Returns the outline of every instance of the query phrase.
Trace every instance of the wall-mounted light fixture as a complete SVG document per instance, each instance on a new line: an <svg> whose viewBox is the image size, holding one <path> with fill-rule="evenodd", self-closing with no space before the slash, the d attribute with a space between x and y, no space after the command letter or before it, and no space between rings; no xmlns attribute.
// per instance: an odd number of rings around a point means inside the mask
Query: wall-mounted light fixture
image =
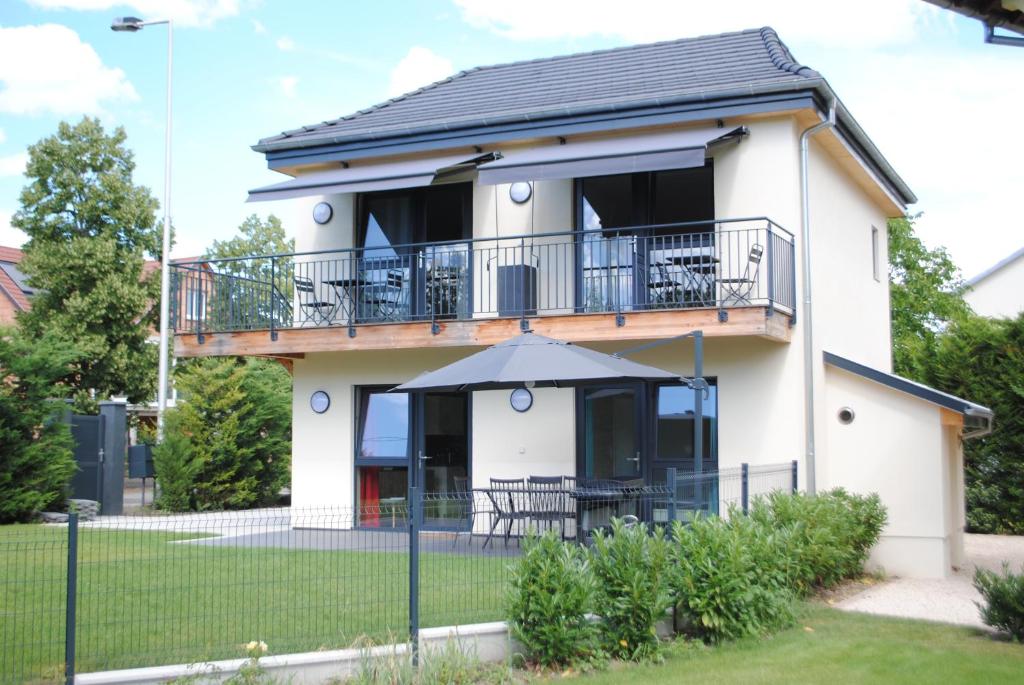
<svg viewBox="0 0 1024 685"><path fill-rule="evenodd" d="M509 192L510 199L517 204L522 204L528 201L532 195L532 185L528 182L515 182L510 185Z"/></svg>

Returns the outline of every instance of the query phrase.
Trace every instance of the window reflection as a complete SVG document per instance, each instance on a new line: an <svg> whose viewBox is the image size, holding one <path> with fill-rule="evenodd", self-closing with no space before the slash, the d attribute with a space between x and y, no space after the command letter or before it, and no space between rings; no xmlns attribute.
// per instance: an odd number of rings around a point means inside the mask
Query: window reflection
<svg viewBox="0 0 1024 685"><path fill-rule="evenodd" d="M358 456L362 458L406 458L409 453L410 430L409 423L409 394L366 391L362 399L360 440Z"/></svg>
<svg viewBox="0 0 1024 685"><path fill-rule="evenodd" d="M658 460L679 461L692 465L694 458L693 446L695 411L694 391L682 385L663 385L658 388L656 438L656 455ZM711 383L708 396L702 402L703 424L703 464L706 469L717 464L718 449L717 442L717 385Z"/></svg>

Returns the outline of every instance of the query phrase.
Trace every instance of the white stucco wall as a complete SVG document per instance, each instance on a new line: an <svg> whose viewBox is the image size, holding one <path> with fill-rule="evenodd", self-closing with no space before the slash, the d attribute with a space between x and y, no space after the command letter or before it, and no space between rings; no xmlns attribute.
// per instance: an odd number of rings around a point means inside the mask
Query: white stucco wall
<svg viewBox="0 0 1024 685"><path fill-rule="evenodd" d="M1002 267L970 286L964 295L965 299L975 312L983 316L1001 318L1012 318L1024 311L1024 254Z"/></svg>
<svg viewBox="0 0 1024 685"><path fill-rule="evenodd" d="M830 462L828 487L843 487L853 492L877 492L888 510L889 521L869 563L891 575L918 577L945 577L963 558L963 499L962 459L958 430L942 425L940 407L841 370L829 367L827 371L825 388L826 430L822 437ZM840 423L838 413L844 406L852 409L856 418L849 424Z"/></svg>

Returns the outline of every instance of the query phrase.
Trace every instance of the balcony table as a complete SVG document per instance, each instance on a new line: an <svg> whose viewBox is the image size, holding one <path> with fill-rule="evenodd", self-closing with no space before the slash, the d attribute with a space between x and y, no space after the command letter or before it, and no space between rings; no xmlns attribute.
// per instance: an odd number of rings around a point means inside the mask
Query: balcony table
<svg viewBox="0 0 1024 685"><path fill-rule="evenodd" d="M339 296L340 304L344 313L346 309L345 305L346 299L349 304L347 310L349 324L354 322L357 314L356 307L356 297L355 293L360 289L364 290L369 286L373 286L372 282L360 277L348 277L350 278L329 279L322 281L323 284L334 287Z"/></svg>

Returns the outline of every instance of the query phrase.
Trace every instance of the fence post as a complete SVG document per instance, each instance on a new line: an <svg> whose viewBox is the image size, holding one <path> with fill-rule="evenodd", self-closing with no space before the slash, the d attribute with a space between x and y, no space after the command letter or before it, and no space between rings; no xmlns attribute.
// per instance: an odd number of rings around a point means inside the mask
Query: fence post
<svg viewBox="0 0 1024 685"><path fill-rule="evenodd" d="M414 666L418 665L419 648L418 641L419 618L418 613L419 607L418 584L419 568L419 546L418 542L420 506L419 486L413 485L409 489L409 630L412 662Z"/></svg>
<svg viewBox="0 0 1024 685"><path fill-rule="evenodd" d="M741 503L743 514L746 515L749 513L749 463L741 463Z"/></svg>
<svg viewBox="0 0 1024 685"><path fill-rule="evenodd" d="M795 494L798 489L798 461L793 459L791 467L791 493Z"/></svg>
<svg viewBox="0 0 1024 685"><path fill-rule="evenodd" d="M677 467L670 467L666 469L666 477L668 488L668 525L670 526L676 521L677 515Z"/></svg>
<svg viewBox="0 0 1024 685"><path fill-rule="evenodd" d="M66 586L65 629L65 685L74 685L75 675L76 619L77 581L78 513L73 512L69 514L68 525L67 578Z"/></svg>

